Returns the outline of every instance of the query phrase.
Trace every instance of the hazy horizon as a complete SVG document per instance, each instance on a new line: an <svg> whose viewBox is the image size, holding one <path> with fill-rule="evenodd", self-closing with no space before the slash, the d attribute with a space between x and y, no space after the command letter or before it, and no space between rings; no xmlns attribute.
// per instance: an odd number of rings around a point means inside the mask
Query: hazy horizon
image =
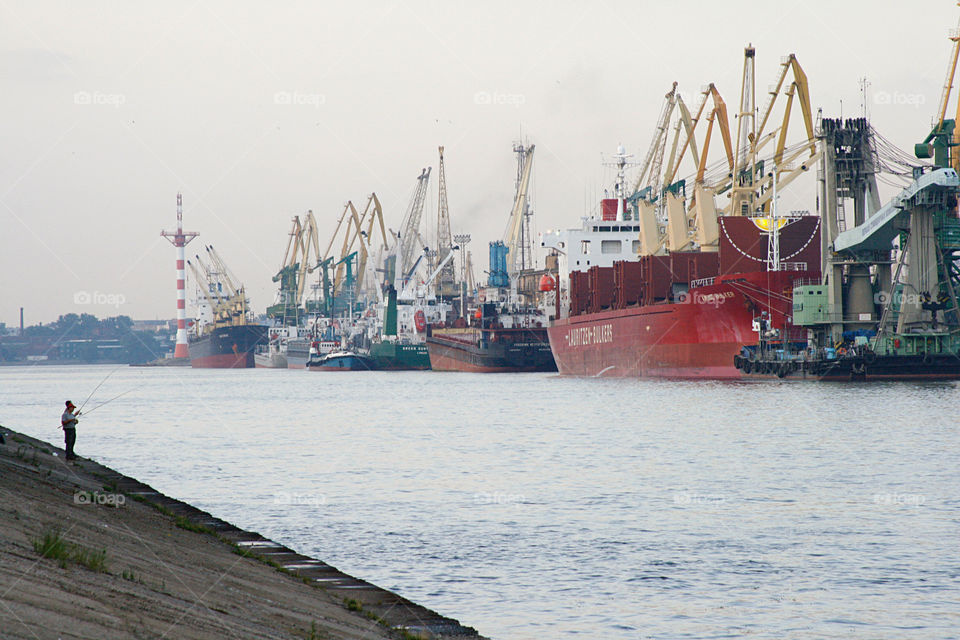
<svg viewBox="0 0 960 640"><path fill-rule="evenodd" d="M437 146L444 146L453 233L470 233L476 276L482 278L488 242L502 236L513 198L515 163L511 145L521 137L536 146L532 195L537 230L573 226L596 205L615 173L605 165L620 143L641 160L648 147L666 90L676 80L685 98L694 103L702 85L715 82L734 115L745 45L757 48L757 103L762 106L784 55L795 53L809 78L812 106L832 118L862 113L860 79L868 78L867 105L873 125L907 152L927 135L941 92L951 46L946 33L958 23L955 1L924 2L922 11L899 2L811 2L795 5L745 3L494 3L388 2L350 6L238 3L120 3L14 2L0 5L4 101L1 129L6 148L0 163L3 289L0 322L17 325L22 305L26 324L47 323L68 312L147 319L175 317L174 249L159 233L176 228L176 192L183 192L185 229L201 233L187 249L188 257L212 243L246 287L255 312L272 304L291 217L312 210L320 226L320 244L324 247L347 200L362 208L371 192L379 194L387 226L398 228L420 169L434 167L425 218L436 214ZM809 196L790 208L815 208Z"/></svg>

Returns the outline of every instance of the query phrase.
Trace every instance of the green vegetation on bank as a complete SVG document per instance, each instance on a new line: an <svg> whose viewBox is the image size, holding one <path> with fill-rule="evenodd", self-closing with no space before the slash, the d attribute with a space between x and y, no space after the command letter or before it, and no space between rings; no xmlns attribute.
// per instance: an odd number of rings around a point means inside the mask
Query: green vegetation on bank
<svg viewBox="0 0 960 640"><path fill-rule="evenodd" d="M73 562L92 571L108 573L107 560L107 550L94 550L66 541L60 530L56 528L49 528L39 537L32 540L34 550L43 557L56 560L61 568L66 568L69 563Z"/></svg>

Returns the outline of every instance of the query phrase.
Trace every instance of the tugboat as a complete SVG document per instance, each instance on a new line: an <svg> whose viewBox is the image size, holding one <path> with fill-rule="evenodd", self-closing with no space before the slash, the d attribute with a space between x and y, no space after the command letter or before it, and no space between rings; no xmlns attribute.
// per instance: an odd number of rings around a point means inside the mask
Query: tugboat
<svg viewBox="0 0 960 640"><path fill-rule="evenodd" d="M358 353L354 351L336 351L307 362L306 367L309 371L371 371L375 370L375 363L372 358Z"/></svg>

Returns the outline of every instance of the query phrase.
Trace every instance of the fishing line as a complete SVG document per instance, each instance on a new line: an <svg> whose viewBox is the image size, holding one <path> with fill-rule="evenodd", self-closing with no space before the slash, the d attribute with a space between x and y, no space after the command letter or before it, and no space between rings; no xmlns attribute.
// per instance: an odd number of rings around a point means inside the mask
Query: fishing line
<svg viewBox="0 0 960 640"><path fill-rule="evenodd" d="M118 367L108 373L94 389L86 399L77 411L78 416L86 404L92 397L104 382L118 370L123 367Z"/></svg>
<svg viewBox="0 0 960 640"><path fill-rule="evenodd" d="M135 390L136 389L130 389L104 402L97 405L87 412L85 415L88 415L97 409Z"/></svg>

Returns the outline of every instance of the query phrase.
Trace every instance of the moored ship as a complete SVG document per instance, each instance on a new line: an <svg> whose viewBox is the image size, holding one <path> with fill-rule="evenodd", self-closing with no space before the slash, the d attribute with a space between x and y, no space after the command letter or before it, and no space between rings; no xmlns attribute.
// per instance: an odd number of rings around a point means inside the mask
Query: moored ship
<svg viewBox="0 0 960 640"><path fill-rule="evenodd" d="M195 368L251 368L255 366L254 353L258 345L267 343L268 326L253 323L244 288L229 275L223 262L211 245L206 248L208 256L206 264L199 255L195 256L196 263L186 261L196 278L202 297L199 303L195 331L189 339L189 351L191 366Z"/></svg>
<svg viewBox="0 0 960 640"><path fill-rule="evenodd" d="M548 330L550 344L561 375L690 378L741 378L733 360L743 346L756 339L751 327L754 317L765 312L782 318L790 306L790 299L782 292L791 290L794 280L813 275L807 268L816 267L819 244L819 218L804 215L782 231L784 247L793 248L793 270L774 272L764 270L740 271L738 265L745 263L756 265L761 251L766 251L762 220L747 218L719 219L725 237L718 254L676 253L666 256L651 256L636 262L619 262L610 267L594 266L587 273L573 272L570 282L570 306L568 315L554 321Z"/></svg>
<svg viewBox="0 0 960 640"><path fill-rule="evenodd" d="M189 344L191 364L194 368L251 368L255 366L254 353L256 346L264 342L267 336L267 327L262 325L248 324L247 325L227 326L217 328L191 340Z"/></svg>
<svg viewBox="0 0 960 640"><path fill-rule="evenodd" d="M461 317L454 326L431 329L426 338L432 369L440 371L458 371L492 373L519 372L552 372L558 370L550 348L546 327L549 318L528 291L521 291L519 284L521 278L536 275L531 267L535 262L530 235L530 219L532 215L528 196L535 146L520 143L513 147L517 157L517 178L514 202L503 239L489 244L489 275L487 285L478 295L480 302L471 323Z"/></svg>
<svg viewBox="0 0 960 640"><path fill-rule="evenodd" d="M490 373L517 372L549 372L557 370L545 327L538 316L528 316L525 320L518 316L500 316L495 303L480 304L478 326L432 330L426 341L432 368L439 371L460 371Z"/></svg>
<svg viewBox="0 0 960 640"><path fill-rule="evenodd" d="M625 176L630 156L620 148L616 156L617 178L613 194L602 201L599 214L584 219L580 228L543 234L541 245L558 253L560 266L555 318L547 333L561 375L691 378L741 378L732 358L754 339L753 320L764 314L789 336L801 333L788 322L794 281L819 278L821 242L820 217L801 210L778 216L774 213L777 190L808 171L820 154L814 135L805 75L792 54L783 60L777 87L763 111L753 105L753 48L745 49L742 92L735 139L731 134L725 104L713 83L705 88L693 117L674 87L667 95L655 135L633 189L628 191ZM763 131L783 86L789 86L790 104L797 96L807 135L798 143L786 144L787 117L779 130ZM709 166L706 157L711 138L719 135L725 152L723 161ZM698 170L691 179L677 179L678 168L688 152ZM763 145L776 139L778 145L772 156L760 156ZM695 139L696 124L708 122L705 138ZM676 131L668 161L663 161L670 131ZM676 127L669 121L674 110L681 112ZM730 201L720 208L716 201L721 195ZM793 83L783 83L792 70Z"/></svg>

